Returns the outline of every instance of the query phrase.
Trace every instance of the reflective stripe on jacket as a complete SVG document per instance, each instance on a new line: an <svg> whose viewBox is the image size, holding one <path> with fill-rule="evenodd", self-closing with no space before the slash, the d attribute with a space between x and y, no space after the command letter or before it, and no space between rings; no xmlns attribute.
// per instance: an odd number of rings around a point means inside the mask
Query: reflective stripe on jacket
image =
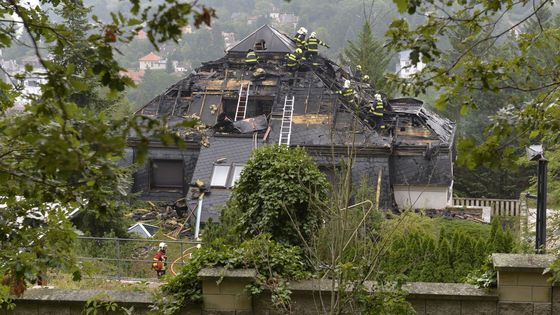
<svg viewBox="0 0 560 315"><path fill-rule="evenodd" d="M325 46L325 43L316 38L309 38L306 43L308 51L313 52L318 52L318 45L322 45Z"/></svg>
<svg viewBox="0 0 560 315"><path fill-rule="evenodd" d="M287 66L289 67L293 67L297 65L298 63L297 56L291 53L287 53L285 57L287 61Z"/></svg>
<svg viewBox="0 0 560 315"><path fill-rule="evenodd" d="M305 43L305 39L306 35L302 33L299 33L295 35L294 40L298 46L306 44Z"/></svg>
<svg viewBox="0 0 560 315"><path fill-rule="evenodd" d="M246 56L245 62L248 63L256 63L258 62L258 58L255 52L248 52Z"/></svg>

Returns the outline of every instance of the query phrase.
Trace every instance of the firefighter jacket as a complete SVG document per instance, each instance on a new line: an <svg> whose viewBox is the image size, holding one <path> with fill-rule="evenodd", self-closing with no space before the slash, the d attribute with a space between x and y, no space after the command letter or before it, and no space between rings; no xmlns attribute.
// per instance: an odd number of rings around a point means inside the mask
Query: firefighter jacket
<svg viewBox="0 0 560 315"><path fill-rule="evenodd" d="M354 100L353 95L354 97L354 90L351 88L344 88L341 90L337 91L337 93L341 95L349 102L353 102Z"/></svg>
<svg viewBox="0 0 560 315"><path fill-rule="evenodd" d="M166 253L162 251L158 251L154 256L153 258L152 269L157 270L163 271L166 270L167 264L167 258Z"/></svg>
<svg viewBox="0 0 560 315"><path fill-rule="evenodd" d="M316 38L312 37L313 38L309 38L306 43L306 48L309 52L313 53L317 53L318 51L318 46L321 45L327 47L327 45L322 41Z"/></svg>
<svg viewBox="0 0 560 315"><path fill-rule="evenodd" d="M297 47L301 47L305 46L305 39L306 35L302 33L298 33L294 36L294 40L295 42Z"/></svg>
<svg viewBox="0 0 560 315"><path fill-rule="evenodd" d="M298 59L298 58L295 54L291 53L287 53L285 56L286 61L286 65L291 68L297 66L299 62Z"/></svg>
<svg viewBox="0 0 560 315"><path fill-rule="evenodd" d="M375 100L370 106L370 113L376 116L383 117L384 113L384 105L382 100Z"/></svg>
<svg viewBox="0 0 560 315"><path fill-rule="evenodd" d="M258 58L255 52L253 51L251 51L247 53L245 61L248 64L254 64L258 63Z"/></svg>

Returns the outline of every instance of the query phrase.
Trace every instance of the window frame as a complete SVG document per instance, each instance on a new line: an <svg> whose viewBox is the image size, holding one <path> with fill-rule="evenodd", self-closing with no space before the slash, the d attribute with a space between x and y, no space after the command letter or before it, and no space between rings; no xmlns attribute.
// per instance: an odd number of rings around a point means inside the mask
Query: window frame
<svg viewBox="0 0 560 315"><path fill-rule="evenodd" d="M228 184L230 180L230 175L232 167L232 165L230 164L216 164L216 162L213 166L211 175L210 180L210 187L223 188L228 188ZM214 180L215 174L217 168L224 168L222 167L227 167L227 172L226 170L224 181L223 179L224 185L222 185L214 184Z"/></svg>

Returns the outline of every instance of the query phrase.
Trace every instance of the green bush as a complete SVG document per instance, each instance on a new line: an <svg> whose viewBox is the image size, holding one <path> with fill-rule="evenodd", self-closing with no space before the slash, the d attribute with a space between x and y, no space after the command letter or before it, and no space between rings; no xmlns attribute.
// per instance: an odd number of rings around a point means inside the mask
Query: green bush
<svg viewBox="0 0 560 315"><path fill-rule="evenodd" d="M463 229L456 227L453 232L449 232L445 227L440 227L439 237L436 239L433 234L417 229L405 227L401 233L395 233L381 264L381 270L387 274L402 274L406 276L408 281L437 282L464 282L470 274L478 272L485 263L488 256L492 253L511 253L515 248L515 242L512 234L509 229L503 230L500 225L499 220L495 219L489 232L478 234L467 233Z"/></svg>
<svg viewBox="0 0 560 315"><path fill-rule="evenodd" d="M238 246L224 244L217 241L210 246L206 246L194 252L192 256L176 277L170 279L162 288L162 292L173 297L173 301L166 304L160 299L159 311L168 314L172 314L188 303L199 303L202 298L202 287L197 275L202 268L223 267L229 269L241 269L252 268L257 271L257 276L252 286L248 289L253 293L259 293L265 288L271 290L273 299L279 307L289 302L289 296L285 290L285 286L269 287L269 283L281 284L290 279L302 279L310 277L299 247L282 244L270 239L270 235L264 234L242 243Z"/></svg>
<svg viewBox="0 0 560 315"><path fill-rule="evenodd" d="M282 243L294 245L301 245L303 241L312 239L322 221L324 214L319 204L327 199L329 185L325 175L321 173L315 163L303 148L289 148L285 146L267 145L254 150L234 189L232 197L222 212L221 219L221 227L212 226L205 233L205 239L210 240L220 237L235 242L235 238L247 239L260 234L269 233L272 239Z"/></svg>

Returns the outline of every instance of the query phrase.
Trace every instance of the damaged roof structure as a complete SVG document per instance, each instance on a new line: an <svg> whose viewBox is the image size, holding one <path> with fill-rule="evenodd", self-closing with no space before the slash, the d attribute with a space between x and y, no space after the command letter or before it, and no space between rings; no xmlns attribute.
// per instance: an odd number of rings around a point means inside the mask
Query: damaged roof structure
<svg viewBox="0 0 560 315"><path fill-rule="evenodd" d="M230 197L232 189L252 151L259 146L270 144L281 144L304 147L330 179L348 157L353 156L352 175L355 184L365 181L380 192L379 205L383 208L421 208L440 209L445 207L452 196L455 124L427 109L421 101L412 98L384 99L386 112L384 118L387 129L381 129L365 120L363 112L338 93L346 79L351 80L355 93L356 104L361 107L371 102L377 92L368 84L354 79L352 75L330 60L321 56L316 57L317 66L302 64L298 71L289 72L284 65L285 53L296 51L295 45L289 37L268 25L264 25L231 48L222 59L207 62L138 110L137 115L164 117L177 122L196 116L209 128L206 145L201 145L199 139L187 139L187 147L182 149L166 146L154 140L150 144L147 162L134 175L134 190L142 193L143 198L154 200L173 200L187 196L192 207L196 207L198 194L190 191L196 181L202 182L208 190L204 198L200 220L205 223L208 219L218 220L221 208ZM259 57L259 67L265 71L257 74L244 63L248 49L254 49ZM134 159L135 139L131 136L128 158L131 163Z"/></svg>

